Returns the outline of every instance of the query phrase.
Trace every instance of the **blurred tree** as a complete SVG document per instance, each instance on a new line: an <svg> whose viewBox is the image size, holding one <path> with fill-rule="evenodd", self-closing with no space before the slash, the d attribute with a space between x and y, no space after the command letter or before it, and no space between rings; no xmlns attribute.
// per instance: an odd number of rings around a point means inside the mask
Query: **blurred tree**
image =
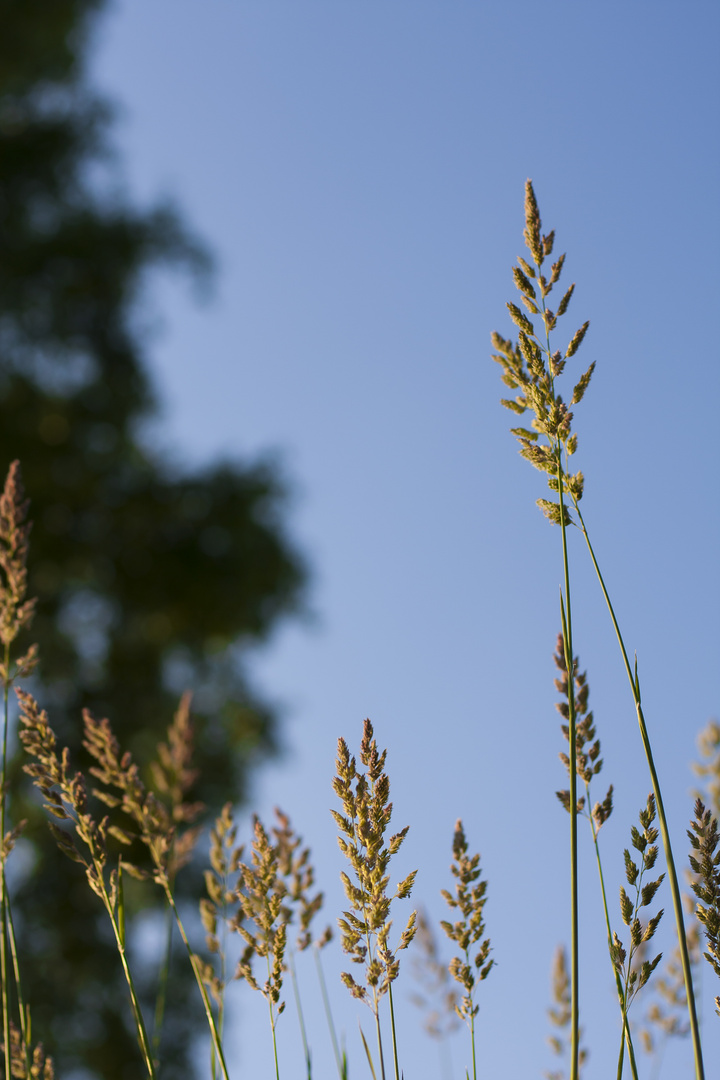
<svg viewBox="0 0 720 1080"><path fill-rule="evenodd" d="M106 138L111 112L89 87L82 67L101 0L0 0L0 468L20 457L33 521L29 592L40 600L31 635L41 645L40 696L61 739L70 744L79 763L80 708L110 717L119 738L141 760L148 757L169 723L181 688L193 688L201 779L195 794L211 807L243 797L247 770L273 747L273 712L250 692L242 668L243 646L265 639L280 617L300 607L304 568L282 530L283 488L273 467L224 463L190 475L174 471L138 441L138 425L156 410L136 318L138 293L149 269L164 264L205 273L209 260L170 207L139 211L91 181L91 165L108 157ZM128 1009L116 954L108 947L99 907L75 866L58 854L44 826L30 829L33 851L25 876L14 888L14 903L21 922L25 988L33 1009L33 1030L56 1056L60 1073L124 1080L138 1075L139 1053L125 1020ZM180 962L173 969L163 1052L167 1079L192 1076L190 1046L201 1016ZM149 964L144 985L149 999L155 991L156 968Z"/></svg>

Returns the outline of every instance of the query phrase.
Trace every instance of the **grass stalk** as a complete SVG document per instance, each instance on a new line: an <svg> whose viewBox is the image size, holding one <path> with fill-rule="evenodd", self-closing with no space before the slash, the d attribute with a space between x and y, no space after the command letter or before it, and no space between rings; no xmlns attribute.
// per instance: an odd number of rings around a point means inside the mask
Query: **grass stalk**
<svg viewBox="0 0 720 1080"><path fill-rule="evenodd" d="M348 1080L347 1061L345 1055L341 1055L327 990L327 986L321 961L320 950L316 945L313 948L326 1018L330 1034L339 1080Z"/></svg>
<svg viewBox="0 0 720 1080"><path fill-rule="evenodd" d="M194 975L201 995L214 1049L221 1069L224 1080L229 1080L228 1072L220 1037L213 1014L211 1004L196 957L192 950L171 889L167 878L163 874L161 882L169 905L187 952Z"/></svg>
<svg viewBox="0 0 720 1080"><path fill-rule="evenodd" d="M276 1034L276 1021L274 1013L274 1004L271 996L267 995L272 1037L276 1080L279 1080L279 1067ZM266 955L268 974L268 980L272 980L272 971L269 951Z"/></svg>
<svg viewBox="0 0 720 1080"><path fill-rule="evenodd" d="M613 969L621 1012L622 1020L622 1030L617 1079L621 1080L624 1060L624 1049L626 1043L633 1080L639 1080L632 1037L627 1018L625 996L619 973L613 963ZM589 818L592 832L598 870L608 942L608 946L612 959L612 935L604 876L598 841L598 833L593 816L590 813Z"/></svg>
<svg viewBox="0 0 720 1080"><path fill-rule="evenodd" d="M10 1027L10 1010L7 954L8 950L6 881L5 872L5 856L3 852L0 862L0 975L2 983L3 1035L6 1080L11 1080ZM8 727L9 711L8 707L10 648L7 643L4 650L5 670L6 675L3 688L3 725L2 762L0 778L0 841L4 838L6 830L6 774Z"/></svg>
<svg viewBox="0 0 720 1080"><path fill-rule="evenodd" d="M156 1080L156 1072L151 1047L134 983L127 959L124 928L114 912L112 902L106 890L103 877L99 873L98 878L102 892L101 897L111 922L121 963L128 988L138 1036L138 1040L150 1080Z"/></svg>
<svg viewBox="0 0 720 1080"><path fill-rule="evenodd" d="M576 715L573 672L574 658L572 635L569 565L567 542L567 531L563 499L562 463L558 451L557 468L562 538L565 601L561 593L561 610L563 645L567 669L570 674L568 681L568 718L570 757L571 765L569 772L570 796L569 800L571 861L570 872L571 906L571 1045L570 1080L578 1080L579 1072L579 931L578 908L578 856L577 833L577 773L574 759L576 740Z"/></svg>
<svg viewBox="0 0 720 1080"><path fill-rule="evenodd" d="M167 998L167 990L171 958L173 922L172 912L168 909L166 916L166 944L160 971L153 1026L153 1037L152 1044L153 1060L157 1063L159 1059L160 1045Z"/></svg>
<svg viewBox="0 0 720 1080"><path fill-rule="evenodd" d="M392 989L392 983L388 989L389 1003L391 1022L391 1030L394 1064L395 1076L395 1080L400 1080L397 1045L396 1034L394 1008Z"/></svg>
<svg viewBox="0 0 720 1080"><path fill-rule="evenodd" d="M641 697L636 660L634 673L631 667L617 618L582 515L576 503L575 507L580 525L613 625L632 692L643 746L647 762L657 809L658 819L669 878L688 1008L696 1080L704 1080L705 1075L699 1027L679 884L661 791L641 702Z"/></svg>
<svg viewBox="0 0 720 1080"><path fill-rule="evenodd" d="M376 1008L374 1012L378 1049L381 1080L386 1080L382 1039L379 1014L379 1010Z"/></svg>
<svg viewBox="0 0 720 1080"><path fill-rule="evenodd" d="M292 949L289 954L288 962L300 1029L307 1074L307 1080L312 1080L312 1073L311 1056L309 1048L300 992L294 958Z"/></svg>

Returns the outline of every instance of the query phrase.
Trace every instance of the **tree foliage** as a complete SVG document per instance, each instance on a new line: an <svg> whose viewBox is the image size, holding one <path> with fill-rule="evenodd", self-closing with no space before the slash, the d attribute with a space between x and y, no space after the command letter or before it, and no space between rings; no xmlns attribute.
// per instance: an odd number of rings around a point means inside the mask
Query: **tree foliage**
<svg viewBox="0 0 720 1080"><path fill-rule="evenodd" d="M31 636L41 645L42 697L63 740L80 750L80 709L109 717L138 760L146 759L169 723L181 688L193 688L201 777L196 795L212 807L243 798L247 769L274 746L273 711L250 691L243 667L243 648L266 638L280 617L300 607L304 568L283 529L284 489L275 467L222 462L190 474L173 468L145 446L137 433L156 408L136 312L147 272L163 265L205 274L209 258L170 206L139 209L93 184L91 166L109 155L107 140L112 111L89 86L83 67L101 0L0 0L0 473L18 457L32 505L30 592L40 600ZM126 1005L115 959L97 930L96 912L73 871L39 827L30 829L32 850L14 903L21 914L34 1028L56 1055L62 1075L79 1065L105 1080L136 1076L137 1049L122 1019ZM176 1047L167 1077L189 1077L193 1010L183 1011L184 983L178 971L171 981L176 990L165 1042ZM145 991L152 996L156 971L148 968Z"/></svg>

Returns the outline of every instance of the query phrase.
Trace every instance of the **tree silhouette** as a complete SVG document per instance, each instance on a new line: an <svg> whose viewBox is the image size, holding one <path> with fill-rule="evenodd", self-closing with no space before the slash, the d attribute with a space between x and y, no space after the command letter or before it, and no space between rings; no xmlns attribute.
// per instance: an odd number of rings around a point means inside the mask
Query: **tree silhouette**
<svg viewBox="0 0 720 1080"><path fill-rule="evenodd" d="M141 210L92 188L89 165L106 155L111 110L89 87L83 65L101 2L91 0L0 0L0 470L19 457L31 506L30 594L39 597L38 612L29 634L41 645L39 696L62 740L72 747L81 766L80 710L109 716L121 740L141 762L149 757L172 717L180 689L193 689L200 775L195 795L211 808L243 798L247 770L274 747L273 712L248 687L242 648L266 638L281 617L301 607L305 569L282 527L285 490L275 467L222 462L188 475L156 456L138 439L138 425L156 410L136 317L138 294L149 270L164 266L206 274L209 258L170 206ZM13 816L29 816L32 850L13 896L25 958L24 986L33 1011L33 1028L56 1057L60 1076L80 1067L105 1080L137 1076L138 1058L116 957L99 928L101 914L75 868L57 852L29 797ZM180 962L173 971L163 1050L164 1077L192 1076L189 1048L200 1017ZM140 977L149 1003L155 993L157 969L152 964ZM138 891L136 903L148 904L148 893ZM190 868L186 896L194 888Z"/></svg>

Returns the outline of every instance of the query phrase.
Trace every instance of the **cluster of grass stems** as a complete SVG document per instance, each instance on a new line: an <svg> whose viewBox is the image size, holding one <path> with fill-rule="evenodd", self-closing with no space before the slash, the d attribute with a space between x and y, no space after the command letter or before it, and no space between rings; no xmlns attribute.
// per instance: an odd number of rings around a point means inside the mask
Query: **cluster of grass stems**
<svg viewBox="0 0 720 1080"><path fill-rule="evenodd" d="M54 1063L34 1037L30 1004L25 1001L6 872L7 861L26 822L11 822L12 795L7 786L10 690L16 690L25 771L40 791L52 834L102 904L116 943L145 1074L152 1079L162 1075L161 1046L173 934L179 934L197 984L198 1002L206 1017L211 1042L210 1076L230 1080L223 1044L226 989L240 979L265 999L276 1079L282 1075L276 1034L290 984L299 1022L304 1074L312 1080L313 1064L296 965L297 954L312 950L338 1077L348 1080L349 1060L335 1028L321 955L332 936L330 926L316 934L312 925L323 905L308 849L281 811L269 829L256 817L249 846L238 845L232 805L226 804L210 829L209 862L198 913L206 936L203 955L191 943L175 898L176 876L197 853L203 807L190 797L196 780L189 695L184 696L153 761L139 766L120 745L108 720L82 716L87 769L77 772L35 697L21 686L39 661L34 645L15 657L14 644L30 627L35 603L26 596L29 527L18 462L11 465L0 502L0 638L2 643L3 731L0 821L0 972L2 980L2 1053L5 1079L53 1080ZM502 403L516 415L531 414L530 426L513 428L522 455L546 476L552 498L537 500L544 514L559 530L563 570L555 659L568 787L556 793L569 818L570 958L560 947L553 963L552 1048L568 1054L569 1080L578 1080L586 1056L579 1024L578 819L587 819L597 863L610 965L619 1009L617 1077L640 1078L628 1009L651 979L662 958L648 950L664 911L646 912L668 879L678 946L657 986L663 1005L655 1003L639 1031L645 1048L653 1046L652 1026L665 1035L687 1033L691 1039L696 1080L705 1076L692 973L703 957L720 977L720 844L716 814L720 803L720 728L711 725L706 735L704 772L711 808L698 799L688 832L694 923L686 924L675 859L641 696L637 662L630 660L580 506L585 478L572 468L577 446L571 409L584 398L595 364L574 379L569 404L558 391L562 374L582 345L589 325L585 321L562 350L555 348L555 333L574 293L571 284L552 311L547 300L563 274L564 254L551 263L555 233L544 234L531 181L526 182L525 241L530 258L520 258L512 273L523 306L506 305L519 334L516 341L493 334L494 356L514 397ZM485 926L487 891L478 854L470 854L462 821L456 822L452 842L453 889L441 889L450 916L439 924L456 952L448 964L441 961L432 928L423 912L408 912L401 932L393 931L393 913L412 894L417 870L391 886L391 863L407 836L408 826L391 833L392 806L385 751L379 749L370 720L365 720L358 758L340 738L332 787L339 804L332 812L346 869L340 874L348 906L337 921L342 949L351 967L340 976L350 995L366 1007L371 1034L360 1026L366 1068L374 1080L403 1076L393 994L404 952L412 945L424 971L429 1028L438 1036L464 1021L470 1036L465 1080L477 1080L476 1024L479 989L495 964ZM581 533L615 630L646 757L651 790L624 853L625 880L615 914L607 897L599 837L613 809L613 786L596 802L590 789L603 764L586 679L574 650L571 593L570 531ZM160 971L152 1026L147 1021L133 977L126 938L125 883L130 876L161 892L168 912L167 946ZM229 937L236 933L238 962L228 970ZM388 1014L392 1045L383 1044L381 1016ZM653 872L661 856L666 869L656 877Z"/></svg>

